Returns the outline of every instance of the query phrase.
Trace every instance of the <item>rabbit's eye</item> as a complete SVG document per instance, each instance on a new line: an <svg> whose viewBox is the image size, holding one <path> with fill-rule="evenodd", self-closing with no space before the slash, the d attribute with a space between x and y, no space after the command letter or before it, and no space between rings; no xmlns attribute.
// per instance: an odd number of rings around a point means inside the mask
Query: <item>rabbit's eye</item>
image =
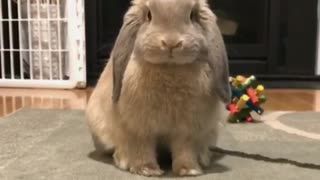
<svg viewBox="0 0 320 180"><path fill-rule="evenodd" d="M150 12L149 10L147 15L148 21L151 21L152 20L152 16L151 11Z"/></svg>

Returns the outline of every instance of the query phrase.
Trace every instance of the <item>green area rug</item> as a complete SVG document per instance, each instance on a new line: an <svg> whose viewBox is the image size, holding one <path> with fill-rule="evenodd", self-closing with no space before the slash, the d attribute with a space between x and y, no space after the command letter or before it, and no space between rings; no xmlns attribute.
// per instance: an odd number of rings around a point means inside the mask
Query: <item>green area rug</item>
<svg viewBox="0 0 320 180"><path fill-rule="evenodd" d="M121 171L114 167L110 157L101 157L95 153L85 121L83 111L57 110L36 110L24 109L6 118L0 119L0 180L7 180L23 179L34 180L42 179L49 180L130 180L159 179L228 180L302 180L320 180L320 113L312 112L268 112L261 118L261 122L250 124L234 124L222 123L220 127L220 136L217 149L213 149L215 155L211 166L204 175L192 178L185 177L181 178L175 177L168 173L162 178L147 178Z"/></svg>

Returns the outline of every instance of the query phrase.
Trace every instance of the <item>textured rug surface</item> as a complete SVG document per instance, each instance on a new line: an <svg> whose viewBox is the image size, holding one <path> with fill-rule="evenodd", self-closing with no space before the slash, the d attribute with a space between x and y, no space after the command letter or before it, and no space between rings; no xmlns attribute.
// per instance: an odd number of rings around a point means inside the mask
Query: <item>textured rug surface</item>
<svg viewBox="0 0 320 180"><path fill-rule="evenodd" d="M261 122L250 124L221 124L220 131L220 136L217 149L213 149L215 155L211 166L204 175L193 178L179 178L172 176L170 172L160 178L147 178L121 171L114 167L111 158L98 156L94 151L90 136L85 121L83 111L56 110L32 110L24 109L6 118L0 120L0 179L7 180L23 179L32 180L44 179L49 180L60 180L64 179L81 180L122 180L173 179L216 180L252 180L302 180L320 180L320 113L312 112L268 112L261 118Z"/></svg>

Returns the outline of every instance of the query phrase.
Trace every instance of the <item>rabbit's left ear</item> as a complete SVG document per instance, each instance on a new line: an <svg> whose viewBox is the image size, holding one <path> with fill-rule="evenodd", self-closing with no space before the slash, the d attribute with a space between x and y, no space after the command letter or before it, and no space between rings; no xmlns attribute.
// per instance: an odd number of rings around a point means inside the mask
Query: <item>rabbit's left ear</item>
<svg viewBox="0 0 320 180"><path fill-rule="evenodd" d="M229 103L231 100L231 89L229 81L229 70L228 59L225 47L223 41L219 40L217 40L221 38L217 38L214 44L209 51L209 56L208 63L212 70L213 70L214 82L213 81L214 86L214 90L216 93L224 103Z"/></svg>
<svg viewBox="0 0 320 180"><path fill-rule="evenodd" d="M131 55L133 51L137 33L141 25L141 11L138 7L132 6L125 15L123 24L118 35L113 49L111 53L111 59L113 63L113 92L112 99L115 104L119 100L121 92L123 76L129 60Z"/></svg>
<svg viewBox="0 0 320 180"><path fill-rule="evenodd" d="M217 94L224 103L229 103L231 100L231 89L229 81L229 63L225 45L223 37L219 28L216 22L216 17L210 9L208 5L203 5L201 11L201 24L206 30L208 41L208 55L207 60L210 67L213 73L214 79L213 85L214 87L213 92Z"/></svg>

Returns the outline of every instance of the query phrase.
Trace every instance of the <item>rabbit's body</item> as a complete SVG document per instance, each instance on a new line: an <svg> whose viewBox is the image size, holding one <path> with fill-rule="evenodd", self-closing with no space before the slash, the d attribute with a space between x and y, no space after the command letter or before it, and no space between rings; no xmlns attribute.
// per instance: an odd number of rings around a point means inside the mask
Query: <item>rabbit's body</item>
<svg viewBox="0 0 320 180"><path fill-rule="evenodd" d="M109 63L103 73L99 82L93 93L88 105L87 112L88 121L99 149L105 151L113 152L118 146L122 146L135 137L138 142L142 136L150 138L149 142L155 148L158 144L165 145L169 150L173 145L182 146L191 142L199 162L203 167L208 165L210 159L209 146L214 146L217 133L217 124L221 114L216 112L218 104L217 97L212 95L211 91L213 80L210 76L209 66L205 63L197 63L185 65L155 65L147 62L136 60L131 60L124 75L121 99L117 105L113 105L110 100L112 95L112 62ZM130 164L117 162L124 169L129 168ZM143 148L147 145L142 141L134 145ZM200 173L201 171L198 166L193 173Z"/></svg>
<svg viewBox="0 0 320 180"><path fill-rule="evenodd" d="M125 73L123 87L122 98L119 102L119 110L123 119L127 119L123 123L127 125L132 131L137 131L137 125L143 127L141 133L144 135L149 132L153 134L152 136L168 136L179 131L186 131L189 133L199 133L206 130L209 122L212 121L211 117L214 107L214 102L216 102L210 93L210 80L207 74L204 70L205 63L200 64L190 64L182 66L158 65L153 65L149 63L141 62L132 60L129 64L127 71Z"/></svg>
<svg viewBox="0 0 320 180"><path fill-rule="evenodd" d="M223 115L220 110L224 107L222 102L228 101L230 90L228 84L228 65L222 37L215 23L215 17L208 8L204 0L187 0L183 1L177 0L166 1L148 0L133 0L133 5L126 14L124 23L107 66L101 76L97 85L90 98L86 112L89 128L91 132L97 149L106 152L112 153L116 164L120 168L135 173L148 176L159 175L163 173L157 162L157 149L159 145L169 150L173 160L172 164L174 172L179 175L197 175L202 173L202 168L209 166L211 157L209 146L214 146L217 138L217 126ZM172 9L171 13L176 13L177 17L173 18L168 14L162 12L171 7L181 7L177 9ZM188 15L193 11L200 16L194 15ZM140 25L145 27L140 29Z"/></svg>

